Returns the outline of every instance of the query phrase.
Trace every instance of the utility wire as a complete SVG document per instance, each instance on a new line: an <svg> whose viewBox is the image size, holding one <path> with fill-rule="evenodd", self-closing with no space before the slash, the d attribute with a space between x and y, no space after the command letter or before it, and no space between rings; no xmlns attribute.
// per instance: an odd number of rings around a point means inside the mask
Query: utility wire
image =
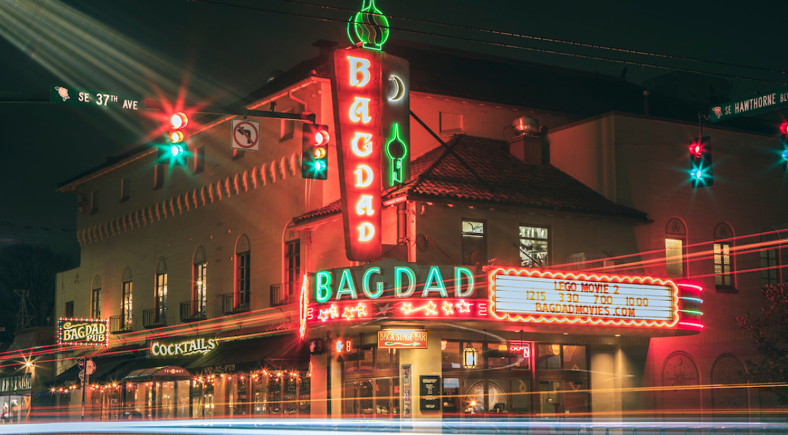
<svg viewBox="0 0 788 435"><path fill-rule="evenodd" d="M530 35L513 32L509 32L463 25L450 23L432 21L393 15L381 14L370 12L361 12L375 16L381 16L393 19L431 25L435 25L473 31L547 42L565 44L582 47L606 50L630 54L641 55L669 59L702 63L706 63L757 70L781 74L788 74L787 71L771 68L739 64L706 59L697 58L621 48L554 38L549 38ZM282 2L331 10L354 13L359 12L352 9L306 2L297 0L278 0Z"/></svg>
<svg viewBox="0 0 788 435"><path fill-rule="evenodd" d="M672 67L636 61L629 61L620 59L566 52L557 50L536 48L513 44L488 41L474 38L461 37L388 26L389 29L425 36L438 37L501 47L509 48L588 59L645 67L718 76L723 78L744 80L785 85L788 83L773 80L759 79L750 77L712 72L676 67ZM251 6L240 5L209 0L180 0L191 2L224 6L247 10L266 12L312 19L328 22L348 23L347 19L337 19L312 15Z"/></svg>

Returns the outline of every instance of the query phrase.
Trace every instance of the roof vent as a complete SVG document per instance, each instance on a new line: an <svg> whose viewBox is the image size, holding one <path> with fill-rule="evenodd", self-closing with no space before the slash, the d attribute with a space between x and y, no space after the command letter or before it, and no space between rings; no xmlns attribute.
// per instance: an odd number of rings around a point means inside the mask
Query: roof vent
<svg viewBox="0 0 788 435"><path fill-rule="evenodd" d="M515 119L512 123L514 129L518 135L522 134L526 134L531 136L536 135L539 131L539 124L538 120L528 115L523 116Z"/></svg>

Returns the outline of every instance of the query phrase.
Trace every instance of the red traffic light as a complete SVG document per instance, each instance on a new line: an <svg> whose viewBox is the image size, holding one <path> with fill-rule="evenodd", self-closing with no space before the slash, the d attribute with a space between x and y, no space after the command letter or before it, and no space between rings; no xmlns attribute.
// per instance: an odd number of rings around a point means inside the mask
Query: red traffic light
<svg viewBox="0 0 788 435"><path fill-rule="evenodd" d="M173 129L179 129L185 127L188 123L188 117L182 112L178 112L173 114L170 120Z"/></svg>
<svg viewBox="0 0 788 435"><path fill-rule="evenodd" d="M701 144L699 143L693 143L689 148L691 155L692 153L695 157L699 157L701 156L703 152L703 148Z"/></svg>
<svg viewBox="0 0 788 435"><path fill-rule="evenodd" d="M318 130L315 134L315 141L316 145L327 145L330 139L328 132L324 130Z"/></svg>
<svg viewBox="0 0 788 435"><path fill-rule="evenodd" d="M780 126L780 131L784 134L788 135L788 122L783 122Z"/></svg>

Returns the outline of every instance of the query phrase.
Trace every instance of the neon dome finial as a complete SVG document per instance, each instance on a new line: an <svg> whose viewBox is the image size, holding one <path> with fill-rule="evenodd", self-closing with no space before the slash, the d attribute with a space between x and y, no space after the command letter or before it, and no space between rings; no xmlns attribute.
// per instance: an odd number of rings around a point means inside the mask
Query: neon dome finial
<svg viewBox="0 0 788 435"><path fill-rule="evenodd" d="M376 6L374 0L364 0L361 11L353 15L350 19L348 25L348 34L349 38L354 45L361 43L364 48L380 50L389 37L390 30L388 20Z"/></svg>

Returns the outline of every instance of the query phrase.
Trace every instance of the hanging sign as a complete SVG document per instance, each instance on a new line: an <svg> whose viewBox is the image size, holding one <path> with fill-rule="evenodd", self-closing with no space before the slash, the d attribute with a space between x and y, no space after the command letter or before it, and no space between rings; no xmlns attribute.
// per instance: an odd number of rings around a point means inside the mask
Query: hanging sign
<svg viewBox="0 0 788 435"><path fill-rule="evenodd" d="M77 346L107 346L109 329L108 320L102 319L72 318L59 318L57 331L59 345Z"/></svg>
<svg viewBox="0 0 788 435"><path fill-rule="evenodd" d="M388 329L378 331L378 348L409 349L427 349L427 332L423 330L403 329Z"/></svg>
<svg viewBox="0 0 788 435"><path fill-rule="evenodd" d="M409 177L410 140L409 133L409 63L403 59L388 55L380 50L388 37L388 22L384 16L364 13L378 10L372 1L350 20L348 30L353 46L336 50L333 56L334 113L337 126L339 175L346 253L350 261L374 261L382 255L381 232L381 190L404 183Z"/></svg>
<svg viewBox="0 0 788 435"><path fill-rule="evenodd" d="M672 281L645 277L616 276L576 274L516 268L496 268L489 272L489 295L491 316L502 320L532 322L584 323L619 326L671 327L678 323L678 288Z"/></svg>

